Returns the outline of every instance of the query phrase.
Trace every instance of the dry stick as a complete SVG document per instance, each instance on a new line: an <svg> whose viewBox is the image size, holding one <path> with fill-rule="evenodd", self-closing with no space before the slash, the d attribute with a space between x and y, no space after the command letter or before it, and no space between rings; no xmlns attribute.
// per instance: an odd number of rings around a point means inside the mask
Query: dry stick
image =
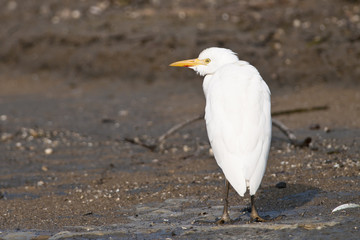
<svg viewBox="0 0 360 240"><path fill-rule="evenodd" d="M149 143L146 142L137 137L133 138L125 137L123 140L132 144L138 145L146 148L150 150L151 151L155 151L156 149L160 144L160 143L152 141Z"/></svg>
<svg viewBox="0 0 360 240"><path fill-rule="evenodd" d="M189 124L194 122L198 120L200 120L204 118L204 114L202 114L197 116L180 123L174 126L167 131L158 138L157 141L160 142L164 141L164 140L178 130Z"/></svg>
<svg viewBox="0 0 360 240"><path fill-rule="evenodd" d="M302 141L298 141L294 133L284 124L280 121L275 119L272 119L272 124L276 127L278 128L287 136L291 143L297 146L304 146L306 145L302 145L307 143L307 145L311 142L311 138L307 138ZM202 114L197 116L180 123L176 125L171 128L157 139L158 143L159 142L165 141L164 140L175 132L189 124L202 119L204 118L204 114ZM284 115L288 115L296 113L300 113L314 111L327 110L329 106L323 105L325 106L316 106L308 108L299 108L274 112L270 115L275 116Z"/></svg>
<svg viewBox="0 0 360 240"><path fill-rule="evenodd" d="M287 110L285 110L274 112L270 115L275 116L284 115L288 115L296 113L301 113L314 111L327 110L328 108L328 106L324 105L322 106L317 106L306 108L299 108Z"/></svg>
<svg viewBox="0 0 360 240"><path fill-rule="evenodd" d="M272 122L273 126L277 127L278 128L288 137L290 141L296 141L297 139L295 135L288 127L278 120L274 119L272 119Z"/></svg>
<svg viewBox="0 0 360 240"><path fill-rule="evenodd" d="M280 121L276 119L272 119L272 125L278 128L287 136L290 141L290 143L296 146L301 147L308 147L312 140L310 137L306 137L306 138L302 140L298 140L294 133L284 124Z"/></svg>
<svg viewBox="0 0 360 240"><path fill-rule="evenodd" d="M272 121L273 126L277 127L281 131L287 136L290 141L290 143L296 146L301 147L308 147L312 140L310 137L306 137L306 138L302 140L298 140L293 132L284 124L280 121L273 118ZM327 110L328 106L324 105L322 106L316 106L308 108L298 108L290 110L287 110L275 112L272 113L272 116L287 115L293 114L296 113L301 113L314 111Z"/></svg>
<svg viewBox="0 0 360 240"><path fill-rule="evenodd" d="M199 120L203 119L204 115L202 114L187 120L176 125L171 128L157 139L158 142L163 142L164 140L175 132L189 124L198 120ZM280 121L275 119L272 119L272 124L276 127L280 129L289 139L292 143L294 143L298 140L297 139L294 133L284 124Z"/></svg>
<svg viewBox="0 0 360 240"><path fill-rule="evenodd" d="M132 138L125 138L125 141L145 147L153 151L158 147L161 146L165 139L180 129L196 121L204 118L204 114L202 114L189 119L184 121L172 127L167 131L159 137L157 138L155 143L146 143L142 141L138 138L130 139ZM284 124L280 121L272 118L272 124L276 127L287 136L290 141L290 143L296 146L302 147L309 146L312 138L308 137L303 140L298 140L293 132ZM271 116L288 115L298 113L308 112L312 111L327 110L329 106L314 106L316 107L304 108L296 108L296 109L273 112Z"/></svg>

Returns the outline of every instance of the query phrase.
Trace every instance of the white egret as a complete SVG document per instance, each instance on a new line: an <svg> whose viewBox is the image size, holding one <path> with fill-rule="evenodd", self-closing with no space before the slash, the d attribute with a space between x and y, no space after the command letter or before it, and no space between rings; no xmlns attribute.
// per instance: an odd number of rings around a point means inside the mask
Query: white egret
<svg viewBox="0 0 360 240"><path fill-rule="evenodd" d="M241 61L233 51L223 48L212 47L201 51L199 58L174 62L169 66L189 67L204 77L203 90L206 98L205 117L208 136L215 158L226 178L226 188L223 214L218 223L223 223L231 221L228 209L229 182L236 192L243 197L248 188L251 198L251 221L266 221L258 215L255 205L255 194L259 187L265 171L270 147L272 122L271 117L270 91L267 85L260 75L256 68L245 61Z"/></svg>

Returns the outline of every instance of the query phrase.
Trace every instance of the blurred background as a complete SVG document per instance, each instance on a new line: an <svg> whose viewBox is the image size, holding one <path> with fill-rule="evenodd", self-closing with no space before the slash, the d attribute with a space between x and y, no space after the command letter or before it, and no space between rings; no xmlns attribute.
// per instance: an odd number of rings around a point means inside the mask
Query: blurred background
<svg viewBox="0 0 360 240"><path fill-rule="evenodd" d="M9 72L24 73L50 72L69 78L92 79L102 77L124 80L149 82L172 79L190 79L194 76L188 71L176 71L168 69L168 63L176 60L196 57L205 48L212 46L227 47L238 53L240 59L247 60L258 68L271 88L278 87L294 87L324 82L329 83L358 84L360 75L360 5L358 0L322 0L316 1L304 0L204 0L200 1L180 0L81 0L77 1L65 0L43 0L31 1L1 0L0 51L1 75Z"/></svg>

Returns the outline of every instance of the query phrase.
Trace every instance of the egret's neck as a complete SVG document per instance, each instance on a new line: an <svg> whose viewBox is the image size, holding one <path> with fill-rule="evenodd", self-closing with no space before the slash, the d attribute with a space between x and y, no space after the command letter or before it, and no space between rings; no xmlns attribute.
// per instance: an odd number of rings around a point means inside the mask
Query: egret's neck
<svg viewBox="0 0 360 240"><path fill-rule="evenodd" d="M203 82L203 90L206 98L208 90L208 89L213 78L214 74L215 73L208 73L202 72L204 69L200 67L194 67L193 69L199 73L201 75L205 75ZM230 62L227 64L222 65L222 67L224 67L230 64L234 64L238 66L242 66L249 65L249 63L245 61L239 60L238 60L236 56L236 61L234 62Z"/></svg>
<svg viewBox="0 0 360 240"><path fill-rule="evenodd" d="M207 75L204 77L203 84L203 89L205 97L207 96L208 88L210 84L211 80L213 76L212 74L210 75L211 74Z"/></svg>

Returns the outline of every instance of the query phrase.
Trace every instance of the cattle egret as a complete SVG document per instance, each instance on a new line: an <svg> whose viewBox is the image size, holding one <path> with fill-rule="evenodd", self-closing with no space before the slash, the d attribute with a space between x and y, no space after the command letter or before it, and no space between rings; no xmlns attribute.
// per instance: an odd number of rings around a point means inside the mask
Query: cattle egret
<svg viewBox="0 0 360 240"><path fill-rule="evenodd" d="M223 48L212 47L201 51L199 58L174 62L169 66L184 67L189 67L204 77L203 90L206 98L205 117L208 137L216 160L225 175L226 185L223 214L218 223L230 222L228 207L228 196L230 184L242 198L248 188L251 198L251 208L250 221L266 221L258 215L255 205L255 194L259 187L265 171L271 140L271 129L272 125L271 114L270 91L267 85L260 75L256 68L245 61L241 61L233 51Z"/></svg>

